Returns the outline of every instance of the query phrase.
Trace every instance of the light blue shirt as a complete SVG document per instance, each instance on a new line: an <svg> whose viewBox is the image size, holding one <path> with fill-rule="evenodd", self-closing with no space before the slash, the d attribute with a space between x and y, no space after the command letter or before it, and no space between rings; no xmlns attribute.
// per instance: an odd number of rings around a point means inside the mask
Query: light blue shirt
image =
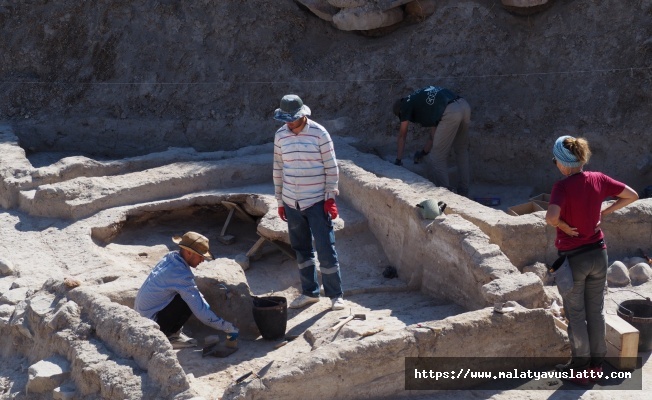
<svg viewBox="0 0 652 400"><path fill-rule="evenodd" d="M232 324L219 317L213 312L196 285L191 268L176 250L164 256L162 260L155 266L139 290L135 300L135 310L145 317L156 321L156 314L167 306L178 293L197 318L208 326L229 333L238 331Z"/></svg>

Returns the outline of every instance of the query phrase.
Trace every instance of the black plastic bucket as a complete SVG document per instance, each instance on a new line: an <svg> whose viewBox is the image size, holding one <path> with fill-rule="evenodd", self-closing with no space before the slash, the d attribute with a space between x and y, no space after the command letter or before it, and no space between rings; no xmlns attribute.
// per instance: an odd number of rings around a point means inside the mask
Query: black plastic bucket
<svg viewBox="0 0 652 400"><path fill-rule="evenodd" d="M645 300L631 300L623 301L619 306L617 312L618 316L626 321L639 330L639 342L638 351L643 352L652 351L652 301L647 299Z"/></svg>
<svg viewBox="0 0 652 400"><path fill-rule="evenodd" d="M267 340L275 340L284 338L287 324L287 301L285 297L275 296L268 296L266 297L253 297L253 318L263 338Z"/></svg>

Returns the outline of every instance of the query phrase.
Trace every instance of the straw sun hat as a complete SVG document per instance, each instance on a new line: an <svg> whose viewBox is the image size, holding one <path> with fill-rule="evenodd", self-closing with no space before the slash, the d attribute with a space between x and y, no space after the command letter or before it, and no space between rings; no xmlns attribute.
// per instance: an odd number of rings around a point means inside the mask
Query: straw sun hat
<svg viewBox="0 0 652 400"><path fill-rule="evenodd" d="M173 242L179 245L179 247L186 249L202 256L207 260L212 260L213 256L209 250L209 240L204 236L200 234L195 232L190 231L186 233L181 237L177 236L172 237Z"/></svg>

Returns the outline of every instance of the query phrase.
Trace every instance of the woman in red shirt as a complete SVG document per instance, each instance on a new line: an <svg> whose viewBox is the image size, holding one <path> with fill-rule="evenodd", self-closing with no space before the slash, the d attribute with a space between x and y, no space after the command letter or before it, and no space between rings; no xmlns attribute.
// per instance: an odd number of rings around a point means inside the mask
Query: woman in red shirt
<svg viewBox="0 0 652 400"><path fill-rule="evenodd" d="M602 363L606 354L604 307L604 293L608 264L608 260L604 236L600 226L601 218L639 199L638 195L632 188L601 173L583 170L591 155L587 139L564 136L557 139L553 148L553 161L565 178L554 184L546 217L547 223L557 228L555 244L561 257L567 256L572 274L572 283L563 288L558 285L563 301L565 314L569 321L568 334L571 346L572 359L568 364L557 366L563 372L602 371ZM602 209L603 201L609 197L617 197L616 201ZM588 384L590 379L586 377L570 379L576 383Z"/></svg>

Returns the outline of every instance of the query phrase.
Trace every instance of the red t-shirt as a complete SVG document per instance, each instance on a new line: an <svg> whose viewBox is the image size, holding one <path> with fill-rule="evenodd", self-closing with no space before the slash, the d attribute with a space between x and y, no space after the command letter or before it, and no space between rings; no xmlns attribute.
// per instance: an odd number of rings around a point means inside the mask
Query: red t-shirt
<svg viewBox="0 0 652 400"><path fill-rule="evenodd" d="M600 218L601 206L603 201L608 197L619 195L625 189L626 185L599 172L586 171L561 180L554 184L552 189L550 203L557 205L561 208L560 218L570 226L576 228L579 235L574 237L569 236L558 228L555 243L558 250L563 251L571 250L587 244L594 243L604 238L602 230L595 232L595 228Z"/></svg>

